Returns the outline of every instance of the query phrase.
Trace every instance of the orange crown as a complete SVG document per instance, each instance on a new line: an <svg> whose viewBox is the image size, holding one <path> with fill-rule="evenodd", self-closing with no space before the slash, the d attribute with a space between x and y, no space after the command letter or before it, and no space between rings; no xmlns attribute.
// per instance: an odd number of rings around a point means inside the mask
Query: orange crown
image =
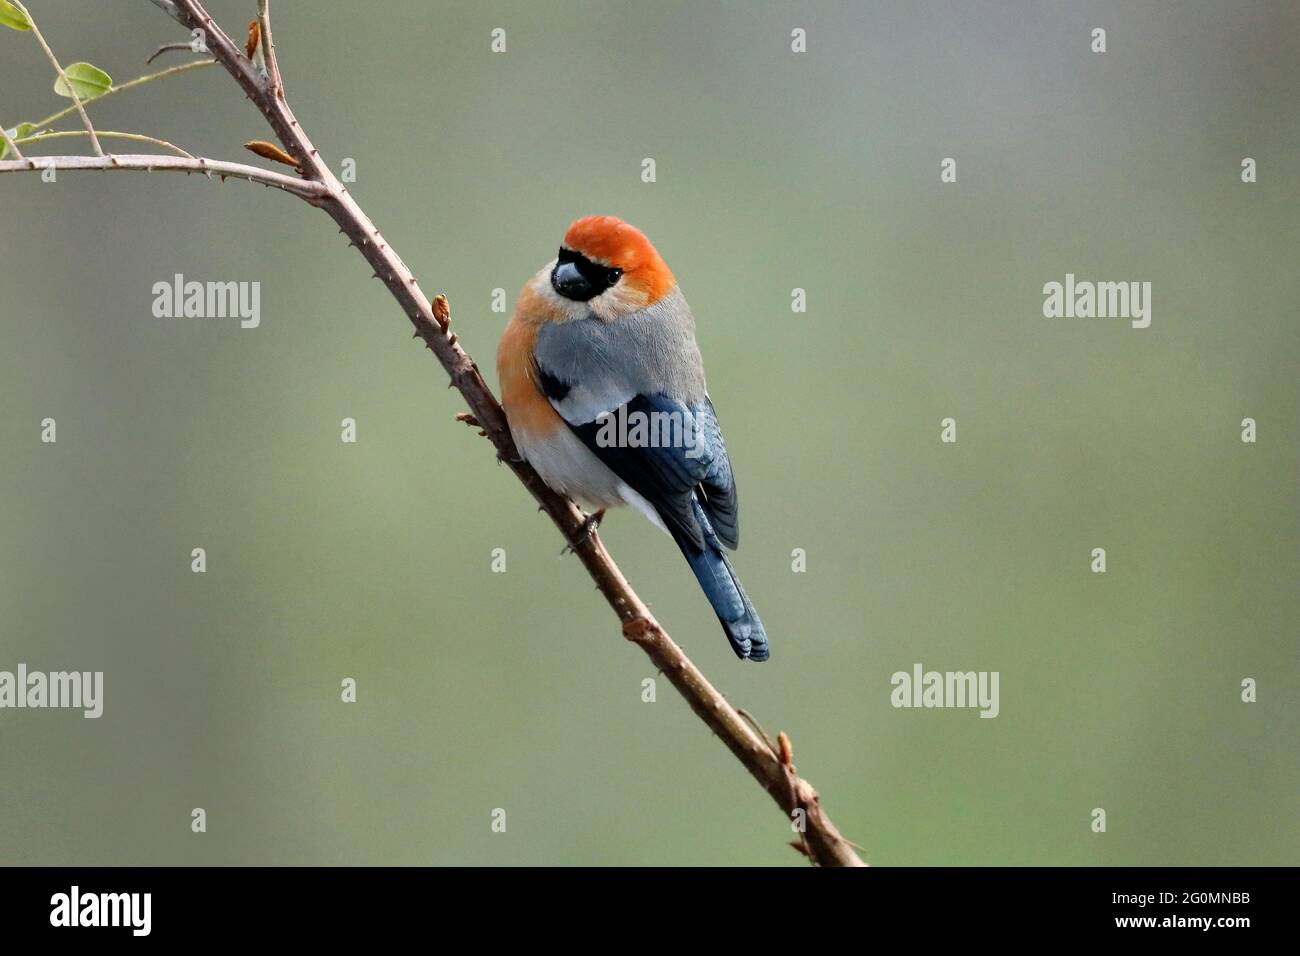
<svg viewBox="0 0 1300 956"><path fill-rule="evenodd" d="M623 270L625 283L646 292L648 305L655 302L675 286L675 278L655 248L643 233L635 227L613 216L589 216L577 220L570 225L564 236L564 246L593 260Z"/></svg>

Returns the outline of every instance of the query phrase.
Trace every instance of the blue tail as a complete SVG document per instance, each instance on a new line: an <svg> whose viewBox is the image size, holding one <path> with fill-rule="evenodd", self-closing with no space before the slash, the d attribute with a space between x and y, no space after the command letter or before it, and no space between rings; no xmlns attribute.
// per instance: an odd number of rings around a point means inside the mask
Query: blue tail
<svg viewBox="0 0 1300 956"><path fill-rule="evenodd" d="M731 645L738 657L756 662L766 661L769 657L768 639L757 612L705 518L702 524L705 531L704 547L700 549L676 534L674 537L716 614Z"/></svg>

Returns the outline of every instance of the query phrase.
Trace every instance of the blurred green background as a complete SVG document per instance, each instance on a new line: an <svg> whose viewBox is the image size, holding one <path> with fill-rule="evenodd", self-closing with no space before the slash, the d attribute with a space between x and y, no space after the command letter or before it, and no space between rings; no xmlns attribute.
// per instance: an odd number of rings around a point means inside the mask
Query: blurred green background
<svg viewBox="0 0 1300 956"><path fill-rule="evenodd" d="M356 160L354 194L429 290L448 294L459 339L489 374L505 315L490 310L494 287L514 296L580 214L614 213L644 228L671 265L696 313L710 384L739 477L744 533L736 563L774 641L769 665L737 663L672 542L630 512L612 515L601 536L672 634L731 699L794 740L796 763L873 864L1300 864L1297 659L1300 156L1300 32L1293 3L313 3L276 0L274 30L291 104L332 167ZM13 864L800 864L779 811L661 678L655 704L640 699L650 668L488 444L452 419L464 407L386 292L322 213L263 187L165 175L65 173L52 185L29 174L0 177L0 668L104 670L106 715L0 710L0 861ZM269 132L223 71L208 68L93 105L99 128L144 131L210 157L256 162L240 146ZM29 3L63 61L90 60L124 82L181 30L146 0ZM1000 671L1001 714L891 708L889 676L919 661L928 669ZM1153 323L1043 317L1041 287L1066 276L1153 283ZM261 282L262 324L152 317L152 284L185 278ZM54 111L50 71L31 36L0 30L0 117L7 126ZM213 0L208 9L239 36L255 4ZM958 443L939 443L940 419L957 419ZM39 443L42 418L58 420L58 444ZM1108 573L1089 572L1091 548L1107 548ZM190 573L191 548L207 548L208 573ZM939 183L942 158L958 160L958 183ZM359 703L340 703L342 678L358 680ZM190 808L207 810L208 833L190 833ZM1259 680L1259 702L1240 702L1242 678ZM341 418L357 419L358 443L340 442ZM1091 808L1107 809L1108 833L1090 832ZM1259 182L1239 181L1244 156L1258 160ZM1259 421L1258 444L1240 442L1245 416ZM1107 29L1108 53L1089 51L1094 26ZM790 52L792 28L807 29L808 53ZM791 313L792 288L807 289L808 312ZM491 573L492 549L506 549L508 573ZM793 548L807 549L807 573L791 573ZM657 183L640 181L642 158L656 159ZM507 53L489 51L495 27L507 30ZM496 807L508 811L507 833L490 832Z"/></svg>

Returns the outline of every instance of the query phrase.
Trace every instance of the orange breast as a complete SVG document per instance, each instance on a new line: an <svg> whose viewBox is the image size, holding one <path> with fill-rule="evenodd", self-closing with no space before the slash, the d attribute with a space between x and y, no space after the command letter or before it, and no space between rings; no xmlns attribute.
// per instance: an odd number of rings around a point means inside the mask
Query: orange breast
<svg viewBox="0 0 1300 956"><path fill-rule="evenodd" d="M520 432L539 437L547 436L563 426L562 420L538 387L534 349L540 325L546 320L545 310L547 306L528 286L521 293L514 313L500 340L497 356L497 367L502 393L502 400L512 432L517 436Z"/></svg>

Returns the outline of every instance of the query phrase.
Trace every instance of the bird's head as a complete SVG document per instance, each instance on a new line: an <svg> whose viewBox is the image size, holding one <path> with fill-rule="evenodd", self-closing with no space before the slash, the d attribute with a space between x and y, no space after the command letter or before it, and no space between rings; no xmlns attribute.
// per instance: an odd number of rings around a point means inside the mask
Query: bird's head
<svg viewBox="0 0 1300 956"><path fill-rule="evenodd" d="M675 287L674 277L654 247L640 230L612 216L587 216L572 223L566 232L556 259L549 267L549 286L567 317L578 318L593 314L608 322L653 304Z"/></svg>

